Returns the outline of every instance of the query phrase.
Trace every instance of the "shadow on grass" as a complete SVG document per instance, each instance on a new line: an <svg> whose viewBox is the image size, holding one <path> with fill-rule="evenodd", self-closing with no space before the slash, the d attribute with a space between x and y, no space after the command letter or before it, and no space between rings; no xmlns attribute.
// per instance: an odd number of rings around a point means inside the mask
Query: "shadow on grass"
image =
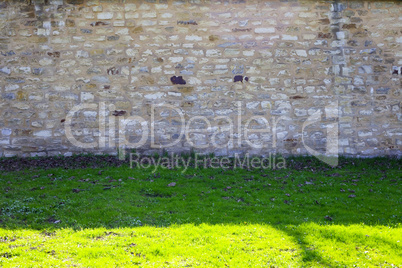
<svg viewBox="0 0 402 268"><path fill-rule="evenodd" d="M333 263L329 262L318 250L311 247L311 243L306 242L305 235L304 235L301 230L297 229L292 230L289 228L278 228L281 230L287 235L294 238L298 243L299 246L301 250L301 259L303 263L318 263L324 266L325 267L332 267Z"/></svg>

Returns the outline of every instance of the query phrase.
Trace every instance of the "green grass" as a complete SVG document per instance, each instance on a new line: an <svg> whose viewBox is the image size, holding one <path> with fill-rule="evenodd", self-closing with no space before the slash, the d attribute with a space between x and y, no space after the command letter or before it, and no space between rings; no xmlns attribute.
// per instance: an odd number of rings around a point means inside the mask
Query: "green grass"
<svg viewBox="0 0 402 268"><path fill-rule="evenodd" d="M339 168L329 168L311 158L294 158L286 160L291 168L278 170L210 169L199 169L189 168L184 174L178 169L159 169L153 174L151 169L131 169L127 166L84 169L37 169L18 171L3 171L0 176L0 267L64 267L68 266L87 267L190 267L402 267L401 160L384 158L368 159L342 159ZM167 187L172 182L177 184L173 187Z"/></svg>

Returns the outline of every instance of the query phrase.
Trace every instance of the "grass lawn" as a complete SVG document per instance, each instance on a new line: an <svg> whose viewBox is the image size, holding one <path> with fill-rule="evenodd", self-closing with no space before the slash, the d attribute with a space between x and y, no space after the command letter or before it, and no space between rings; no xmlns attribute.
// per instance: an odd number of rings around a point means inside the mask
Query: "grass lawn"
<svg viewBox="0 0 402 268"><path fill-rule="evenodd" d="M312 158L287 158L287 168L278 170L214 169L200 169L190 168L183 173L178 169L158 169L154 174L152 169L131 169L126 162L119 166L102 162L102 158L92 157L87 158L71 157L69 165L56 167L51 164L37 168L10 168L8 162L0 159L0 210L0 267L131 267L262 267L402 267L402 229L401 160L384 158L366 159L341 159L339 167L331 168ZM74 161L78 161L77 165L85 165L89 168L75 168ZM17 164L26 160L16 159Z"/></svg>

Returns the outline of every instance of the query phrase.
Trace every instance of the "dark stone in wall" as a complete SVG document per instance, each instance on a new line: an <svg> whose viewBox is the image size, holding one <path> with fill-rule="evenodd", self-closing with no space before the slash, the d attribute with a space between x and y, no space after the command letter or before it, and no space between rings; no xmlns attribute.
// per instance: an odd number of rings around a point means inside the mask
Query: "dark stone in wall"
<svg viewBox="0 0 402 268"><path fill-rule="evenodd" d="M122 110L115 110L112 114L115 116L122 116L126 114L126 111Z"/></svg>
<svg viewBox="0 0 402 268"><path fill-rule="evenodd" d="M176 85L176 84L180 84L182 85L186 84L186 82L183 78L182 76L172 76L170 79L172 83Z"/></svg>
<svg viewBox="0 0 402 268"><path fill-rule="evenodd" d="M51 57L59 58L60 56L60 52L59 52L55 51L57 52L48 52L47 54Z"/></svg>
<svg viewBox="0 0 402 268"><path fill-rule="evenodd" d="M234 78L234 82L243 82L243 76L239 75L236 75Z"/></svg>
<svg viewBox="0 0 402 268"><path fill-rule="evenodd" d="M248 83L249 79L248 77L244 77L244 79L242 75L236 75L234 78L234 82L240 82L247 81Z"/></svg>

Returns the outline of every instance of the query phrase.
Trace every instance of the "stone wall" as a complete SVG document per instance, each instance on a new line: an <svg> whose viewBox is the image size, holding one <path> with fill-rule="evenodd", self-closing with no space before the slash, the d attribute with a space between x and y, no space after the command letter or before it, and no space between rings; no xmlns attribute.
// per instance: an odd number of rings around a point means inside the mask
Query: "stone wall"
<svg viewBox="0 0 402 268"><path fill-rule="evenodd" d="M116 153L116 147L135 147L149 153L168 145L166 151L187 151L193 148L201 152L213 152L218 155L249 152L253 154L305 154L313 152L329 152L355 156L400 155L402 143L401 89L402 85L402 1L314 1L296 0L266 1L240 0L210 1L198 0L166 1L162 0L136 1L31 0L27 1L0 1L0 156L68 155L86 151ZM182 126L184 119L187 132Z"/></svg>

